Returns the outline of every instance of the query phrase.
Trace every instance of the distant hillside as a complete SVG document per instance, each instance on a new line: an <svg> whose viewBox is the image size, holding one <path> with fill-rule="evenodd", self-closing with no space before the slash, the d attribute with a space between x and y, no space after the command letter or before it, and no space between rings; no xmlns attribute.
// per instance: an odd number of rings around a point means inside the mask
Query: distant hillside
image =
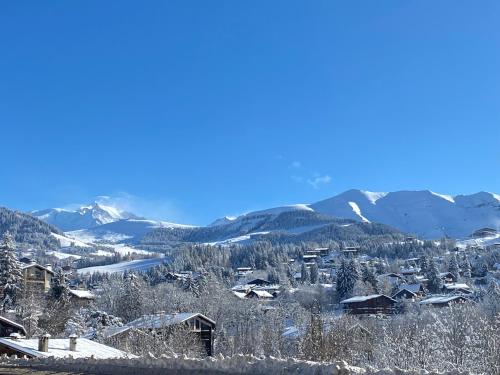
<svg viewBox="0 0 500 375"><path fill-rule="evenodd" d="M361 223L351 219L341 219L317 213L305 207L293 206L289 212L284 208L254 212L229 221L224 224L213 225L208 227L184 228L157 228L143 237L142 244L146 246L152 246L178 242L189 242L215 244L243 243L255 240L268 240L281 243L288 243L306 241L315 241L319 242L329 240L352 241L358 241L368 237L381 236L390 239L401 239L405 236L399 231L383 224Z"/></svg>
<svg viewBox="0 0 500 375"><path fill-rule="evenodd" d="M10 232L14 239L18 248L24 249L33 248L50 250L59 248L59 241L51 233L62 234L60 230L42 221L27 214L13 211L3 207L0 207L0 235L3 235L6 231Z"/></svg>

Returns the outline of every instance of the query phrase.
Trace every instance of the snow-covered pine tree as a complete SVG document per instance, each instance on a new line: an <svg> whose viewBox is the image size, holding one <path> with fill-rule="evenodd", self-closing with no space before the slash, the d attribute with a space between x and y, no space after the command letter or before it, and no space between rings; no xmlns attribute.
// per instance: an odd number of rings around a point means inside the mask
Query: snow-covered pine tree
<svg viewBox="0 0 500 375"><path fill-rule="evenodd" d="M340 301L351 296L358 278L358 273L356 265L354 260L349 260L342 258L338 271L337 276L337 296Z"/></svg>
<svg viewBox="0 0 500 375"><path fill-rule="evenodd" d="M428 290L432 293L439 293L441 290L442 284L441 280L439 276L439 271L437 266L432 256L429 260L427 271L426 275L425 275L428 280L427 285Z"/></svg>
<svg viewBox="0 0 500 375"><path fill-rule="evenodd" d="M138 277L132 273L128 273L124 280L123 291L121 297L118 301L118 310L120 313L122 318L127 322L131 321L141 316L142 312L142 295L140 287Z"/></svg>
<svg viewBox="0 0 500 375"><path fill-rule="evenodd" d="M366 283L370 284L375 292L378 292L378 281L376 277L375 273L372 267L368 266L366 263L362 265L361 272L361 280Z"/></svg>
<svg viewBox="0 0 500 375"><path fill-rule="evenodd" d="M0 302L2 310L4 311L14 306L17 298L20 294L23 285L21 267L19 263L15 252L14 243L12 237L9 233L4 233L0 247L0 287L3 291L1 300Z"/></svg>
<svg viewBox="0 0 500 375"><path fill-rule="evenodd" d="M464 255L464 258L462 262L462 274L464 278L469 279L471 278L471 265L467 255Z"/></svg>
<svg viewBox="0 0 500 375"><path fill-rule="evenodd" d="M460 271L459 266L457 258L455 254L453 254L449 262L448 270L454 277L457 281L460 275L459 273Z"/></svg>

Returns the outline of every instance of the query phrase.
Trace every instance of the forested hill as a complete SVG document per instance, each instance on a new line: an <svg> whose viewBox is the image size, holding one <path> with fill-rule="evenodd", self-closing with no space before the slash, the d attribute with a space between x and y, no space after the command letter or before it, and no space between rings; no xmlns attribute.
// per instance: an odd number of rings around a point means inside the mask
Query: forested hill
<svg viewBox="0 0 500 375"><path fill-rule="evenodd" d="M331 240L344 241L359 241L369 238L380 238L389 241L396 241L404 239L405 235L396 229L383 224L371 223L362 223L349 219L340 219L325 215L318 214L314 212L297 210L278 214L268 213L262 213L250 215L239 220L220 225L206 227L184 228L158 228L145 235L141 242L145 246L165 245L174 242L183 242L221 244L226 243L243 243L255 240L266 240L275 243L295 243L307 241L314 241L320 243Z"/></svg>
<svg viewBox="0 0 500 375"><path fill-rule="evenodd" d="M53 233L62 234L60 230L38 219L26 214L0 207L0 235L6 232L10 232L14 239L17 247L23 249L32 248L55 249L59 248L59 241L50 234Z"/></svg>

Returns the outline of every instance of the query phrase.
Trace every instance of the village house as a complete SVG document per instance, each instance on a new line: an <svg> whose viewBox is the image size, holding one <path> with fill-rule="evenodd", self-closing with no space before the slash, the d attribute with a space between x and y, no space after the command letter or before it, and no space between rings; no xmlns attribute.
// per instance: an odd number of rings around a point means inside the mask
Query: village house
<svg viewBox="0 0 500 375"><path fill-rule="evenodd" d="M62 358L72 357L73 358L91 358L99 359L122 358L135 358L136 356L97 342L75 336L71 336L63 339L53 339L48 335L44 335L37 339L30 339L20 338L19 335L14 333L8 338L0 338L0 355L5 355L10 356L15 355L19 357L25 356L29 358L49 357Z"/></svg>
<svg viewBox="0 0 500 375"><path fill-rule="evenodd" d="M36 263L31 263L22 265L22 274L23 278L24 286L27 290L38 292L46 292L50 289L52 277L54 276L54 273L49 265L45 266L42 266Z"/></svg>
<svg viewBox="0 0 500 375"><path fill-rule="evenodd" d="M246 293L245 298L267 299L271 299L275 297L270 293L268 291L262 290L250 290L250 291Z"/></svg>
<svg viewBox="0 0 500 375"><path fill-rule="evenodd" d="M213 355L214 334L213 333L217 323L204 315L199 313L173 313L169 314L163 313L157 313L159 314L145 315L121 327L111 327L104 332L105 342L110 345L120 347L128 347L128 341L132 338L133 333L139 331L157 338L166 337L177 327L187 327L189 331L198 337L207 356Z"/></svg>
<svg viewBox="0 0 500 375"><path fill-rule="evenodd" d="M412 284L403 284L399 285L398 291L391 297L394 298L404 298L411 299L420 297L424 295L425 291L423 285L420 283L414 283Z"/></svg>
<svg viewBox="0 0 500 375"><path fill-rule="evenodd" d="M4 317L0 316L0 337L8 337L12 334L17 334L21 336L26 336L26 331L24 327L24 326Z"/></svg>
<svg viewBox="0 0 500 375"><path fill-rule="evenodd" d="M393 314L395 311L395 306L397 301L385 295L377 294L372 295L364 296L357 296L344 300L339 303L343 305L344 311L349 314L358 315L385 314Z"/></svg>
<svg viewBox="0 0 500 375"><path fill-rule="evenodd" d="M438 274L439 278L445 283L454 283L457 281L455 276L450 272L443 272Z"/></svg>
<svg viewBox="0 0 500 375"><path fill-rule="evenodd" d="M471 289L467 284L463 283L453 283L451 284L444 284L443 287L443 291L446 293L457 293L468 294L473 293Z"/></svg>
<svg viewBox="0 0 500 375"><path fill-rule="evenodd" d="M87 290L79 289L69 289L70 301L75 307L86 307L92 303L95 300L96 296L91 292Z"/></svg>

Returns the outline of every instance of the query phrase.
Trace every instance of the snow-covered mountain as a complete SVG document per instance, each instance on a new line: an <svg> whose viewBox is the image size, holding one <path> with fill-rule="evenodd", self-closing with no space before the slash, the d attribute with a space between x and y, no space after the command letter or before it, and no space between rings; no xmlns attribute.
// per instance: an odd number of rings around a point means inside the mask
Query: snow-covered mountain
<svg viewBox="0 0 500 375"><path fill-rule="evenodd" d="M413 233L424 238L437 238L447 236L454 238L462 238L471 235L475 230L485 227L498 228L500 224L500 196L492 193L482 192L470 195L462 195L454 196L438 194L429 190L419 191L400 191L388 193L379 193L357 190L350 190L331 198L309 205L314 211L334 216L349 218L360 221L378 222L392 226L404 232Z"/></svg>
<svg viewBox="0 0 500 375"><path fill-rule="evenodd" d="M70 231L84 229L89 229L101 225L132 218L138 218L135 215L127 212L121 211L113 207L100 204L96 202L87 206L83 206L75 210L71 210L58 208L54 208L36 211L31 212L31 215L36 217L65 231Z"/></svg>
<svg viewBox="0 0 500 375"><path fill-rule="evenodd" d="M439 194L428 190L418 191L374 192L353 189L328 199L307 205L284 206L268 210L254 212L236 217L224 218L215 221L211 226L239 227L254 221L261 216L302 210L339 218L346 218L361 222L383 223L408 233L412 233L424 238L439 238L445 236L456 238L465 238L478 229L486 227L498 229L500 225L500 196L494 193L482 192L470 195L462 195L454 196Z"/></svg>

